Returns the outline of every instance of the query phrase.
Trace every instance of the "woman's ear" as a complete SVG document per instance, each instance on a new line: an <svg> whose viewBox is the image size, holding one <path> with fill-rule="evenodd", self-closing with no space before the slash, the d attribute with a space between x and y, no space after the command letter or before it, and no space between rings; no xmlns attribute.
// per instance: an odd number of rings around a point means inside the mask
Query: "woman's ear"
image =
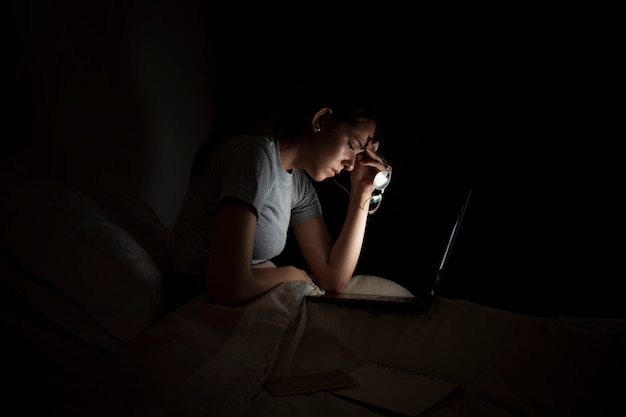
<svg viewBox="0 0 626 417"><path fill-rule="evenodd" d="M316 112L312 120L312 127L315 133L316 132L320 132L323 126L324 122L332 113L332 109L328 108L322 108Z"/></svg>

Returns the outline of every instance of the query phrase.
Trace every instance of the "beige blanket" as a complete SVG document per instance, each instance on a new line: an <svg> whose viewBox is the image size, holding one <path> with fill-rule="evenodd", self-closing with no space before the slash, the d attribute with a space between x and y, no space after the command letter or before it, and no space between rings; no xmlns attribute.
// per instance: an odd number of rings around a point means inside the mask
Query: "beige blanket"
<svg viewBox="0 0 626 417"><path fill-rule="evenodd" d="M380 311L307 302L302 298L317 288L308 283L284 283L243 308L217 307L201 297L183 306L144 332L102 369L82 382L70 398L63 399L68 414L91 415L202 416L376 416L380 414L325 392L287 397L273 397L262 387L265 378L338 369L349 371L371 360L456 379L461 382L461 389L426 414L432 416L511 416L510 412L476 397L483 392L527 416L601 416L626 414L626 347L624 342L626 320L598 320L532 317L481 306L461 300L438 299L428 312L418 313Z"/></svg>

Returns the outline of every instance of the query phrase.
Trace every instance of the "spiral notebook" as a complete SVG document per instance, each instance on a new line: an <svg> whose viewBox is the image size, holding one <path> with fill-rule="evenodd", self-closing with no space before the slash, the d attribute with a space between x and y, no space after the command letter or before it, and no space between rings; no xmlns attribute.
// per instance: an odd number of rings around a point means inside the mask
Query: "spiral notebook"
<svg viewBox="0 0 626 417"><path fill-rule="evenodd" d="M399 415L415 417L430 409L442 401L458 388L459 382L453 379L440 376L436 376L393 366L378 362L368 362L348 374L357 382L354 387L329 390L335 395L352 401L370 408L391 412Z"/></svg>

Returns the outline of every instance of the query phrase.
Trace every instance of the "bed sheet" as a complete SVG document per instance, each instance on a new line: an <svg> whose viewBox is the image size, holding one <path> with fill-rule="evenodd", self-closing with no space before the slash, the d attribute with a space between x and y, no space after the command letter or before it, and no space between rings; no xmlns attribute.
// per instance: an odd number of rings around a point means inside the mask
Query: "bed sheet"
<svg viewBox="0 0 626 417"><path fill-rule="evenodd" d="M369 361L377 361L408 369L455 379L461 382L461 389L426 415L465 416L508 416L508 412L478 398L478 394L486 394L526 416L595 416L626 415L626 321L617 319L551 318L528 316L482 306L459 299L438 298L428 312L417 314L307 303L299 321L291 324L271 371L271 376L283 376L335 369L352 370ZM275 407L276 415L287 415L284 409L295 400L267 396L263 401L264 412ZM330 394L321 393L313 403ZM302 409L305 400L301 398L298 409ZM362 415L369 415L369 410L361 409ZM317 415L303 411L301 415Z"/></svg>
<svg viewBox="0 0 626 417"><path fill-rule="evenodd" d="M428 311L421 313L376 310L307 302L303 296L317 290L313 284L283 283L245 307L231 308L217 306L200 297L174 311L139 336L81 384L79 394L62 401L67 415L226 416L379 416L377 412L346 401L326 392L286 397L272 397L262 386L267 377L340 369L349 371L372 359L405 368L457 379L462 388L426 415L457 416L508 416L506 411L476 398L477 393L484 392L528 416L581 416L624 415L625 401L626 350L624 341L625 321L533 317L485 307L462 300L439 298Z"/></svg>

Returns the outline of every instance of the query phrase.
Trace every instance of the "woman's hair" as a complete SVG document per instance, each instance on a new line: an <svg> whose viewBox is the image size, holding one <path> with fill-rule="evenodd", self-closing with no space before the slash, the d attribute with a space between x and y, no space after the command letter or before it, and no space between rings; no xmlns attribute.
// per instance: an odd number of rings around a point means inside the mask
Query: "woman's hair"
<svg viewBox="0 0 626 417"><path fill-rule="evenodd" d="M364 80L357 77L353 77L346 79L320 79L307 83L300 83L283 94L278 94L278 98L272 100L268 99L264 102L266 110L260 110L255 117L239 120L235 126L223 126L218 130L214 130L200 146L194 159L191 175L199 175L211 151L224 140L235 135L246 134L258 134L280 138L296 136L312 127L310 123L314 115L319 109L327 107L333 111L329 118L334 123L347 123L354 124L365 121L372 121L376 123L376 136L380 128L382 115L379 92L376 83L370 79Z"/></svg>
<svg viewBox="0 0 626 417"><path fill-rule="evenodd" d="M332 109L331 119L332 123L349 123L353 124L366 120L375 122L378 126L381 121L381 109L378 94L373 85L353 80L332 80L298 85L296 89L285 97L276 108L251 127L250 133L256 133L278 137L295 136L311 128L311 121L315 113L320 109L326 107Z"/></svg>

